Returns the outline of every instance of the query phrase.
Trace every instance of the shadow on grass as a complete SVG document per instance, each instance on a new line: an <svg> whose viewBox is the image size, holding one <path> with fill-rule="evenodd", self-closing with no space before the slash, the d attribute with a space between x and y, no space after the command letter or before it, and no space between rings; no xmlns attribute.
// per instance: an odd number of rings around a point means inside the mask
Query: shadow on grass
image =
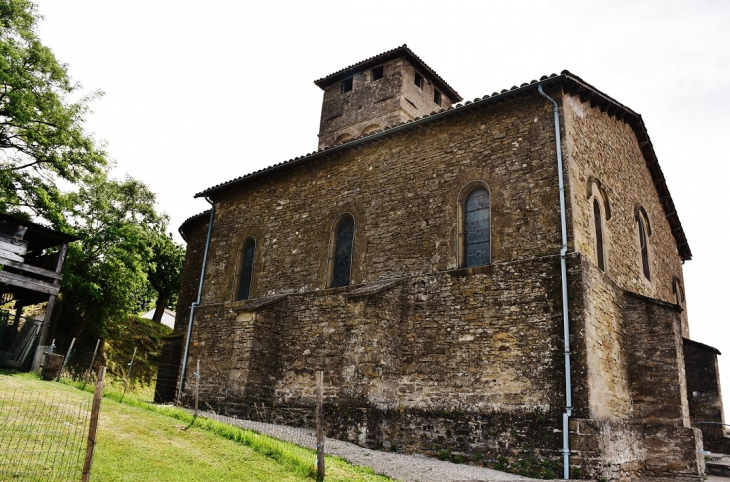
<svg viewBox="0 0 730 482"><path fill-rule="evenodd" d="M197 416L194 415L192 419L188 425L184 428L181 430L186 431L188 430L194 426L197 419Z"/></svg>

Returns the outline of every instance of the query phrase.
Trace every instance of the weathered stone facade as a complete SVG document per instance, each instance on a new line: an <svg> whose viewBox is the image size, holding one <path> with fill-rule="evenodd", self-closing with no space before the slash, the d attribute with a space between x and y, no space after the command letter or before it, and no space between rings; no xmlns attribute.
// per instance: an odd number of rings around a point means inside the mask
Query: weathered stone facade
<svg viewBox="0 0 730 482"><path fill-rule="evenodd" d="M215 210L201 304L195 311L189 360L200 359L204 378L202 399L223 411L266 417L295 424L312 416L315 370L324 370L328 434L364 444L425 453L462 453L473 461L504 465L504 461L559 460L562 444L562 413L566 410L560 261L561 241L559 190L552 107L530 84L405 123L381 119L384 130L201 192L213 201ZM703 443L688 396L685 364L688 330L686 310L675 294L682 281L681 261L692 257L657 168L651 162L640 117L570 74L541 79L546 93L559 102L568 216L568 284L572 361L571 463L578 475L615 480L699 480L703 464L697 453ZM491 202L491 264L467 268L463 266L461 208L466 191L477 184L488 189ZM181 228L189 240L176 331L186 331L191 304L196 298L209 218L194 217ZM331 243L335 220L347 213L355 224L350 285L330 289ZM366 84L369 68L385 64L383 85L406 85L412 68L408 55L394 57L392 51L347 73ZM243 245L255 241L249 300L237 300ZM601 200L605 270L598 269L594 199ZM343 126L370 123L375 108L351 113ZM639 246L638 215L649 227L647 259ZM326 87L321 128L325 131L328 95ZM645 259L651 264L648 280L641 267ZM361 99L378 100L367 90Z"/></svg>
<svg viewBox="0 0 730 482"><path fill-rule="evenodd" d="M699 428L702 432L705 449L717 453L730 454L730 438L728 438L724 417L717 356L721 353L715 348L684 338L683 348L686 368L687 390L691 422L693 427Z"/></svg>
<svg viewBox="0 0 730 482"><path fill-rule="evenodd" d="M398 48L354 65L314 82L324 90L319 137L319 148L322 149L379 131L388 126L394 126L451 106L462 98L405 45ZM417 74L420 82L416 84Z"/></svg>

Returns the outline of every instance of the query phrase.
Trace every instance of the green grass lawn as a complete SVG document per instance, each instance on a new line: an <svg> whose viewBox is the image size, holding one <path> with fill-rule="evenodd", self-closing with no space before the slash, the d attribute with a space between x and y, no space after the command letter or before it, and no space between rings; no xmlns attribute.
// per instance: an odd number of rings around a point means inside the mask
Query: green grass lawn
<svg viewBox="0 0 730 482"><path fill-rule="evenodd" d="M125 397L124 403L119 403L119 393L105 394L102 404L91 481L130 481L311 481L315 479L314 465L315 455L314 451L207 419L195 419L185 411L176 408L156 406ZM91 397L90 393L64 384L41 381L32 375L0 372L0 391L14 388L44 392L65 392L80 400ZM373 474L371 469L353 466L338 458L326 457L327 481L386 481L391 479Z"/></svg>

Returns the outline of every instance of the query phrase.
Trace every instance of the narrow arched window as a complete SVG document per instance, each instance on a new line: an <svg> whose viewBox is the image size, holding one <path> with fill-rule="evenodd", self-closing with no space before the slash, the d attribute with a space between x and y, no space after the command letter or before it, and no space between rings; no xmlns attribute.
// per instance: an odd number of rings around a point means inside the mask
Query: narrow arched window
<svg viewBox="0 0 730 482"><path fill-rule="evenodd" d="M488 190L480 187L470 192L467 196L464 203L463 237L464 251L464 255L463 259L464 267L472 267L490 264L490 195Z"/></svg>
<svg viewBox="0 0 730 482"><path fill-rule="evenodd" d="M650 280L649 253L646 231L642 217L638 216L637 220L638 224L639 236L639 241L641 254L641 258L643 273L646 279Z"/></svg>
<svg viewBox="0 0 730 482"><path fill-rule="evenodd" d="M334 245L330 261L332 268L331 287L338 287L350 285L350 281L352 258L355 223L353 218L349 215L343 217L336 226L334 234Z"/></svg>
<svg viewBox="0 0 730 482"><path fill-rule="evenodd" d="M599 270L605 271L604 243L602 215L599 203L597 199L593 199L593 205L595 228L597 262Z"/></svg>
<svg viewBox="0 0 730 482"><path fill-rule="evenodd" d="M685 296L683 287L681 282L675 277L673 285L673 289L675 296L676 304L682 306L685 301Z"/></svg>
<svg viewBox="0 0 730 482"><path fill-rule="evenodd" d="M237 300L248 300L250 297L251 283L252 279L255 247L255 241L251 238L244 246L241 253L241 257Z"/></svg>

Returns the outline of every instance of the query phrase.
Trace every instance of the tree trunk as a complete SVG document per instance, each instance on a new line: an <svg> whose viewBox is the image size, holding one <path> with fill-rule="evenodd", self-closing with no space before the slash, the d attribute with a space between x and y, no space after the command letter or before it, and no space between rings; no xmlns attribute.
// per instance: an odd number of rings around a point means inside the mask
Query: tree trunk
<svg viewBox="0 0 730 482"><path fill-rule="evenodd" d="M156 307L155 312L153 316L153 321L161 324L162 317L169 298L169 296L160 294L156 302Z"/></svg>

